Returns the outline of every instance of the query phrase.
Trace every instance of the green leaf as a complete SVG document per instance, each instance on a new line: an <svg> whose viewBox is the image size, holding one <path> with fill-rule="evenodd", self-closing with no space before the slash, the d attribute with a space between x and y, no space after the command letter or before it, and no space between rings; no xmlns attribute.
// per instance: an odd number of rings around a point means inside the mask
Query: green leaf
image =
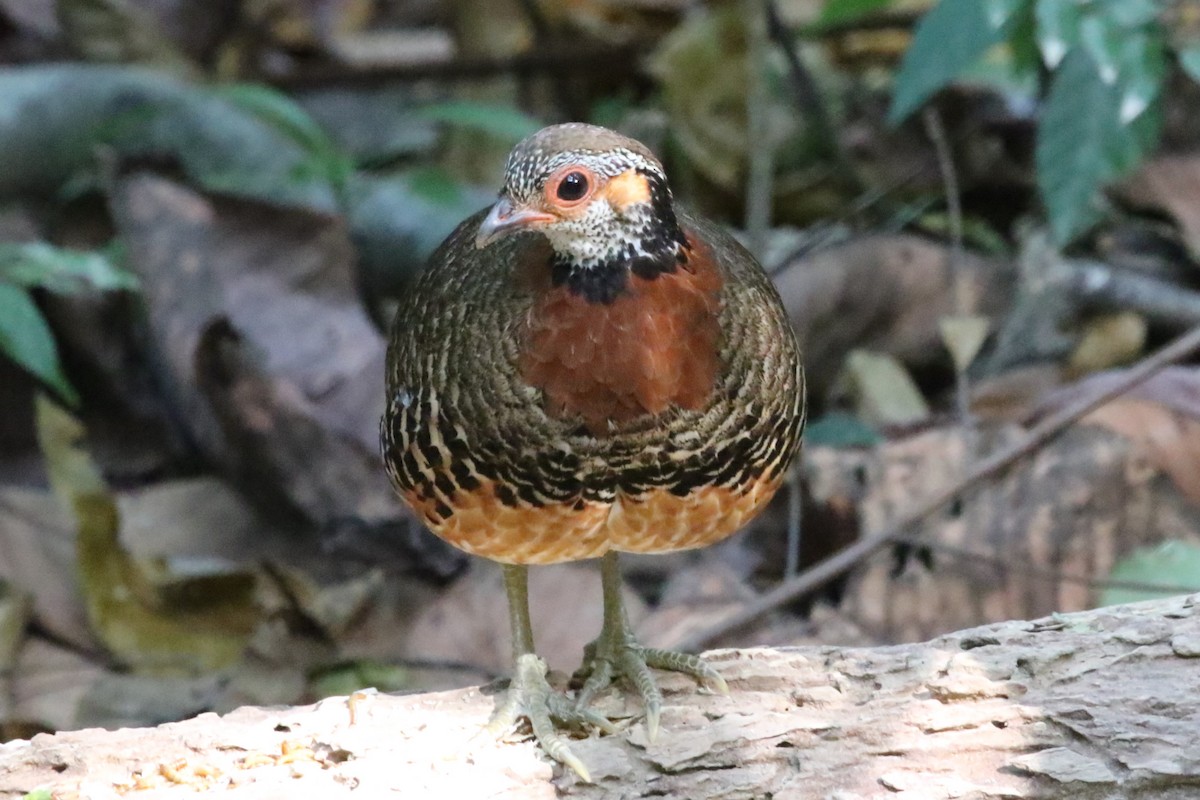
<svg viewBox="0 0 1200 800"><path fill-rule="evenodd" d="M1113 169L1113 177L1123 175L1133 170L1158 143L1162 126L1162 104L1157 101L1128 124L1118 123L1112 132L1112 137L1108 146L1108 157Z"/></svg>
<svg viewBox="0 0 1200 800"><path fill-rule="evenodd" d="M463 203L463 186L448 170L436 164L416 166L407 173L406 180L408 187L417 197L434 205L444 207L457 207Z"/></svg>
<svg viewBox="0 0 1200 800"><path fill-rule="evenodd" d="M1113 145L1123 133L1120 129L1117 87L1102 80L1096 63L1084 49L1076 48L1069 53L1054 77L1044 107L1038 131L1035 155L1039 189L1048 211L1051 228L1058 243L1064 244L1094 220L1097 213L1094 201L1101 183L1116 173Z"/></svg>
<svg viewBox="0 0 1200 800"><path fill-rule="evenodd" d="M38 789L33 791L32 791L23 796L22 800L53 800L53 795L49 789Z"/></svg>
<svg viewBox="0 0 1200 800"><path fill-rule="evenodd" d="M238 107L268 124L300 146L309 154L309 159L295 166L291 174L298 182L321 181L329 183L334 189L341 207L345 208L345 193L354 171L354 160L342 152L332 138L309 113L291 97L270 87L254 84L239 84L219 88L216 93Z"/></svg>
<svg viewBox="0 0 1200 800"><path fill-rule="evenodd" d="M350 217L352 234L358 251L360 272L367 296L403 296L406 283L420 272L429 256L464 219L495 200L495 190L461 184L442 168L435 165L423 165L389 176L372 175L357 180L355 190L355 199Z"/></svg>
<svg viewBox="0 0 1200 800"><path fill-rule="evenodd" d="M988 49L1002 40L1012 22L1026 5L1026 0L942 0L918 23L912 44L904 57L896 83L896 89L888 120L894 124L902 121L934 93L956 78Z"/></svg>
<svg viewBox="0 0 1200 800"><path fill-rule="evenodd" d="M59 293L72 293L85 289L104 291L137 290L139 285L135 276L117 266L109 256L102 252L80 251L56 247L44 242L26 243L0 243L0 280L26 287L38 287Z"/></svg>
<svg viewBox="0 0 1200 800"><path fill-rule="evenodd" d="M1139 32L1123 35L1117 48L1116 61L1117 77L1121 93L1119 113L1121 121L1127 124L1135 119L1154 103L1161 94L1167 70L1166 55L1161 36Z"/></svg>
<svg viewBox="0 0 1200 800"><path fill-rule="evenodd" d="M1111 19L1116 26L1129 29L1147 26L1157 21L1163 5L1161 0L1101 0L1096 11L1101 15Z"/></svg>
<svg viewBox="0 0 1200 800"><path fill-rule="evenodd" d="M67 380L61 366L54 337L42 315L25 288L0 281L0 352L53 388L72 405L77 405L79 401L77 393Z"/></svg>
<svg viewBox="0 0 1200 800"><path fill-rule="evenodd" d="M1200 44L1196 44L1180 49L1177 54L1180 66L1189 77L1195 81L1200 82Z"/></svg>
<svg viewBox="0 0 1200 800"><path fill-rule="evenodd" d="M1031 5L1027 5L1018 11L1013 20L1007 33L1007 50L1015 82L1025 83L1037 87L1040 83L1040 74L1042 63L1037 35L1038 23L1035 17L1035 8Z"/></svg>
<svg viewBox="0 0 1200 800"><path fill-rule="evenodd" d="M1160 135L1162 111L1159 101L1166 72L1166 57L1160 37L1141 31L1118 30L1111 20L1095 15L1082 20L1080 46L1070 50L1053 79L1044 107L1038 134L1036 154L1038 182L1056 240L1063 245L1089 225L1096 218L1098 191L1103 183L1133 169L1156 144Z"/></svg>
<svg viewBox="0 0 1200 800"><path fill-rule="evenodd" d="M1035 9L1037 28L1036 37L1045 65L1052 70L1058 67L1069 51L1079 44L1082 18L1082 9L1079 3L1068 0L1038 0Z"/></svg>
<svg viewBox="0 0 1200 800"><path fill-rule="evenodd" d="M835 447L836 448L872 447L882 442L884 438L877 430L853 414L841 411L833 411L826 414L808 425L804 433L806 445Z"/></svg>
<svg viewBox="0 0 1200 800"><path fill-rule="evenodd" d="M338 198L328 180L298 182L295 177L296 166L314 158L310 152L272 124L238 106L209 87L185 83L156 71L79 63L0 70L0 150L4 155L4 168L0 170L0 197L31 193L52 195L73 178L96 172L96 146L107 146L122 158L154 153L177 159L189 178L204 188L321 210L335 210Z"/></svg>
<svg viewBox="0 0 1200 800"><path fill-rule="evenodd" d="M255 84L236 84L217 88L216 94L266 122L311 153L322 153L333 148L332 140L320 125L291 97L273 88Z"/></svg>
<svg viewBox="0 0 1200 800"><path fill-rule="evenodd" d="M1114 24L1110 17L1090 13L1081 20L1079 28L1080 43L1088 52L1097 66L1099 75L1104 82L1110 84L1116 83L1119 73L1119 53L1122 37L1124 32Z"/></svg>
<svg viewBox="0 0 1200 800"><path fill-rule="evenodd" d="M543 125L538 120L510 106L464 101L449 101L425 106L418 115L426 119L482 132L501 140L514 143L540 129Z"/></svg>
<svg viewBox="0 0 1200 800"><path fill-rule="evenodd" d="M364 688L370 687L385 692L393 692L408 689L411 685L411 677L408 671L403 667L372 660L365 659L356 661L344 662L323 668L312 678L312 691L319 697L327 697L340 695L349 695Z"/></svg>
<svg viewBox="0 0 1200 800"><path fill-rule="evenodd" d="M892 0L827 0L816 22L816 28L845 23L859 19L891 5Z"/></svg>
<svg viewBox="0 0 1200 800"><path fill-rule="evenodd" d="M1101 595L1100 604L1106 606L1171 596L1182 590L1200 591L1200 545L1187 541L1171 540L1154 547L1138 549L1118 563L1109 576L1112 581L1136 582L1167 587L1165 591L1150 591L1138 589L1114 587L1107 588Z"/></svg>
<svg viewBox="0 0 1200 800"><path fill-rule="evenodd" d="M986 88L1006 98L1016 107L1035 107L1041 93L1040 80L1042 62L1031 32L1032 22L1027 25L1014 25L1005 47L992 48L980 59L961 71L956 81L973 86Z"/></svg>

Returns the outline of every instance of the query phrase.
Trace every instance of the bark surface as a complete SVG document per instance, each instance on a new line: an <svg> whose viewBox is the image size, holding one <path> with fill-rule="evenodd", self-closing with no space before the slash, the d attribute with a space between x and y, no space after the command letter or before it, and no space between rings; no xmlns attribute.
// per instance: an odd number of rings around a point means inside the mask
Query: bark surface
<svg viewBox="0 0 1200 800"><path fill-rule="evenodd" d="M37 788L52 787L56 797L195 797L197 789L231 798L323 797L666 798L829 798L833 800L964 798L1200 798L1200 594L1042 619L997 624L946 635L926 643L867 649L824 647L714 651L709 657L730 683L730 696L700 695L686 679L661 675L666 701L659 740L649 745L635 706L614 695L604 698L603 711L629 716L622 736L579 739L572 746L591 769L595 784L584 784L542 758L531 743L495 743L480 733L494 699L478 689L410 696L361 695L328 699L306 707L243 708L222 717L212 714L148 729L68 732L0 745L0 798L18 797Z"/></svg>

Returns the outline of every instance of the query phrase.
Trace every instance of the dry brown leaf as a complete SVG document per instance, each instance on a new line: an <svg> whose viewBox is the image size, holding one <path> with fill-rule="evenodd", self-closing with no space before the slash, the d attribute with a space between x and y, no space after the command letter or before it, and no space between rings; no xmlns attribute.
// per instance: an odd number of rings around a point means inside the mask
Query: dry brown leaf
<svg viewBox="0 0 1200 800"><path fill-rule="evenodd" d="M140 276L153 339L161 356L167 393L197 446L265 512L297 512L324 531L357 524L371 529L407 525L409 519L390 486L379 457L378 422L383 410L385 341L361 307L352 272L353 251L344 223L337 218L230 198L209 197L149 172L136 172L116 182L110 200L116 224L128 248L130 265ZM419 552L443 559L446 547L428 535L419 541Z"/></svg>
<svg viewBox="0 0 1200 800"><path fill-rule="evenodd" d="M241 13L248 24L268 30L275 41L296 48L329 45L334 38L355 33L365 27L375 9L374 0L244 0Z"/></svg>
<svg viewBox="0 0 1200 800"><path fill-rule="evenodd" d="M335 434L376 450L378 417L382 409L383 339L363 312L354 290L351 268L352 250L344 226L335 218L246 201L210 198L146 172L124 179L114 193L113 208L119 229L129 244L131 265L141 278L153 326L180 389L195 393L194 362L201 337L223 321L233 336L258 352L263 377L280 380L281 399ZM260 426L270 426L270 409L258 409ZM191 423L207 438L213 435L196 420ZM203 399L191 396L187 404L201 404Z"/></svg>
<svg viewBox="0 0 1200 800"><path fill-rule="evenodd" d="M32 598L28 593L17 590L0 579L0 725L13 720L17 719L12 706L14 665L18 653L25 638L25 632L32 609ZM4 734L0 733L0 741L4 740Z"/></svg>
<svg viewBox="0 0 1200 800"><path fill-rule="evenodd" d="M319 584L303 571L275 565L270 573L283 598L276 598L276 604L281 599L286 603L285 609L301 615L325 637L332 641L339 641L358 618L378 601L384 578L380 570L372 569L356 577L337 583Z"/></svg>
<svg viewBox="0 0 1200 800"><path fill-rule="evenodd" d="M16 590L0 579L0 679L7 675L11 668L24 636L24 631L32 610L32 598L25 592Z"/></svg>
<svg viewBox="0 0 1200 800"><path fill-rule="evenodd" d="M986 340L990 326L987 318L977 315L950 315L939 320L939 328L944 343L951 355L957 371L964 372L970 367Z"/></svg>
<svg viewBox="0 0 1200 800"><path fill-rule="evenodd" d="M973 415L994 422L1020 422L1029 418L1033 409L1050 393L1063 387L1066 381L1065 370L1054 362L1011 369L992 377L973 383L971 387L971 411Z"/></svg>
<svg viewBox="0 0 1200 800"><path fill-rule="evenodd" d="M294 536L265 520L226 482L211 475L159 483L119 493L117 499L122 521L121 539L132 555L139 558L183 557L217 558L236 563L254 563L262 560L289 561L300 555L294 541Z"/></svg>
<svg viewBox="0 0 1200 800"><path fill-rule="evenodd" d="M0 0L0 13L13 23L17 28L31 31L48 38L56 37L60 32L56 11L56 0Z"/></svg>
<svg viewBox="0 0 1200 800"><path fill-rule="evenodd" d="M906 369L894 358L888 355L855 349L847 358L845 372L849 392L855 403L857 415L870 424L878 426L904 426L921 422L929 416L929 407Z"/></svg>
<svg viewBox="0 0 1200 800"><path fill-rule="evenodd" d="M1142 315L1129 311L1103 315L1090 319L1084 324L1081 336L1069 360L1069 370L1074 375L1082 375L1128 364L1140 355L1145 345L1147 334L1147 321Z"/></svg>
<svg viewBox="0 0 1200 800"><path fill-rule="evenodd" d="M54 730L72 730L80 727L78 713L80 702L105 670L100 663L72 650L49 642L39 637L28 637L19 653L14 673L13 692L15 717L37 721Z"/></svg>
<svg viewBox="0 0 1200 800"><path fill-rule="evenodd" d="M821 250L801 258L766 265L779 271L775 280L791 319L802 340L812 395L822 397L851 349L869 349L894 356L912 370L948 364L939 329L939 318L957 313L951 285L949 248L913 235L871 235ZM965 313L991 318L1006 312L1013 292L1015 271L1011 263L964 253L961 266L967 288Z"/></svg>
<svg viewBox="0 0 1200 800"><path fill-rule="evenodd" d="M99 647L89 627L76 576L75 555L76 521L53 494L44 491L9 487L0 489L0 579L32 595L34 603L33 613L36 621L62 641L82 650L95 650Z"/></svg>
<svg viewBox="0 0 1200 800"><path fill-rule="evenodd" d="M1190 417L1200 419L1200 368L1189 366L1173 366L1162 370L1131 390L1126 396L1142 398L1156 402ZM1121 379L1123 375L1119 370L1094 376L1079 385L1079 391L1098 391Z"/></svg>
<svg viewBox="0 0 1200 800"><path fill-rule="evenodd" d="M1094 411L1083 420L1086 424L1100 425L1133 441L1154 465L1172 478L1180 492L1192 502L1200 506L1200 419L1186 415L1151 400L1136 398L1120 398Z"/></svg>
<svg viewBox="0 0 1200 800"><path fill-rule="evenodd" d="M1072 428L999 476L965 493L953 504L911 532L917 540L883 551L860 568L849 581L840 610L879 641L911 641L976 624L1095 607L1101 588L1088 582L1104 580L1118 561L1131 551L1170 539L1200 540L1200 508L1182 497L1135 442L1095 425ZM811 493L817 504L853 505L864 532L881 530L924 498L958 482L969 462L1008 444L1021 433L1014 427L988 427L973 434L958 428L936 429L886 443L872 450L808 449L806 468Z"/></svg>
<svg viewBox="0 0 1200 800"><path fill-rule="evenodd" d="M1152 464L1173 479L1181 494L1200 506L1200 369L1194 367L1172 366L1154 375L1128 392L1088 415L1083 422L1102 426L1129 439ZM1043 400L1038 409L1038 416L1060 409L1078 397L1096 394L1106 389L1123 376L1122 370L1097 374L1051 394Z"/></svg>

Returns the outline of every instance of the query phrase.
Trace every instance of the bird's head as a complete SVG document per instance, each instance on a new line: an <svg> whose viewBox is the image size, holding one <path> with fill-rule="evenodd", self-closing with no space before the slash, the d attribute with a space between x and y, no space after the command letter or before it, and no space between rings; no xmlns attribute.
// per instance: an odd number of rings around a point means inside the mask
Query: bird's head
<svg viewBox="0 0 1200 800"><path fill-rule="evenodd" d="M569 271L591 271L617 267L637 273L660 263L663 270L674 269L680 246L685 243L679 230L662 165L643 144L604 128L578 123L549 126L521 141L508 156L501 195L479 228L475 244L481 248L509 234L520 231L536 231L545 235L554 251L556 266Z"/></svg>

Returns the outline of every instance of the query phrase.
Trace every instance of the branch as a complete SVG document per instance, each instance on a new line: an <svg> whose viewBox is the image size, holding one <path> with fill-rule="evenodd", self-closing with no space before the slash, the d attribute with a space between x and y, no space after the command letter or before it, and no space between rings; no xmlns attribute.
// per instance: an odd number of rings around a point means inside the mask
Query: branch
<svg viewBox="0 0 1200 800"><path fill-rule="evenodd" d="M544 74L594 73L600 71L610 75L631 75L637 72L640 63L637 50L631 46L585 46L572 48L541 48L536 51L508 57L486 58L481 57L427 60L378 66L350 67L339 65L299 68L292 73L259 76L261 80L278 88L289 91L336 86L344 87L369 86L427 78L443 80L490 80L500 75L533 76Z"/></svg>
<svg viewBox="0 0 1200 800"><path fill-rule="evenodd" d="M572 748L590 767L596 784L579 784L572 774L552 766L531 743L494 743L480 732L495 700L475 689L393 697L362 692L304 707L242 708L221 718L212 713L155 728L64 732L0 745L0 797L48 787L59 796L116 797L134 787L162 790L146 796L166 797L235 791L238 798L309 797L676 798L733 797L946 798L1046 800L1087 797L1146 799L1194 797L1200 786L1200 759L1195 758L1195 737L1200 725L1200 616L1197 595L1023 622L1002 623L943 636L928 643L868 649L817 647L718 651L709 657L731 685L729 696L700 695L688 679L664 675L665 705L659 741L649 745L636 709L609 693L600 710L628 719L621 734L573 741Z"/></svg>
<svg viewBox="0 0 1200 800"><path fill-rule="evenodd" d="M1085 396L1046 417L1033 427L1021 439L974 464L960 481L939 491L883 530L867 536L757 598L737 613L690 638L681 645L681 649L694 650L744 626L770 611L820 587L863 562L866 558L909 533L910 529L971 488L1006 469L1020 459L1030 454L1092 411L1142 383L1161 370L1200 349L1200 326L1197 326L1126 371L1120 379L1092 396Z"/></svg>

